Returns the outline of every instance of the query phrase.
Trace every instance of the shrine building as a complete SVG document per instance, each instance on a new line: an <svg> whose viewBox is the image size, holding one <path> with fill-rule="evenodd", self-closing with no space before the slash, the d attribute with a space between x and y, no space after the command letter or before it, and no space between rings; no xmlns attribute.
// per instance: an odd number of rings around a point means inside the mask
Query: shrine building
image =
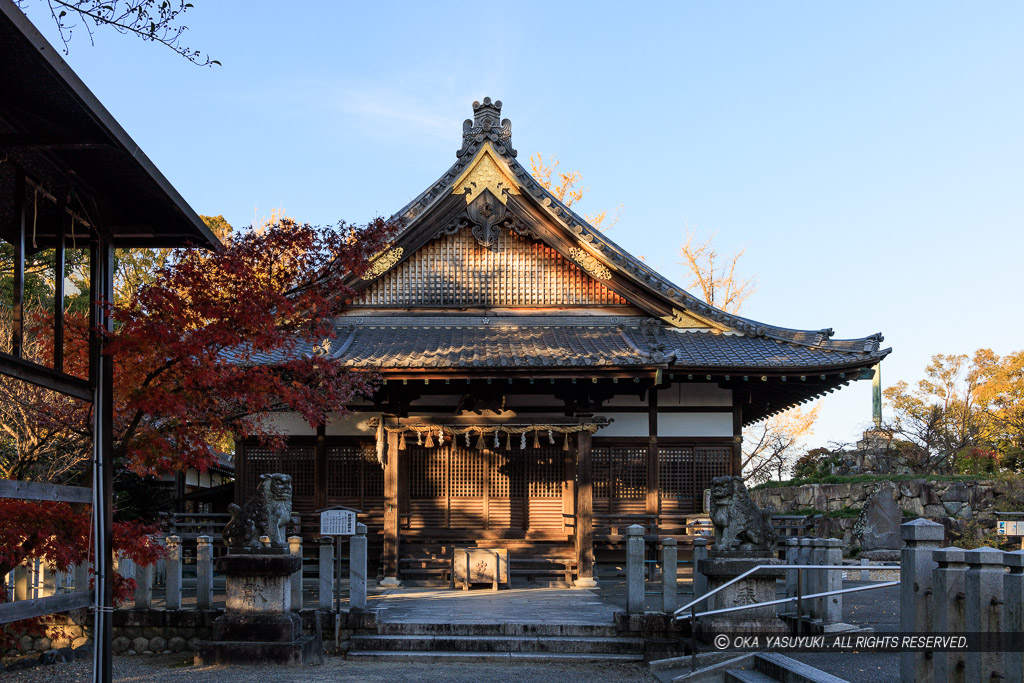
<svg viewBox="0 0 1024 683"><path fill-rule="evenodd" d="M348 406L350 414L331 418L317 432L296 415L274 416L290 436L287 451L277 454L252 442L237 444L237 500L253 490L259 474L279 471L293 476L293 509L302 515L306 545L313 546L319 530L316 511L336 504L356 508L370 529L371 557L379 557L378 575L388 581L446 581L452 547L507 548L513 574L593 585L595 562L620 556L629 524L644 524L649 538L686 538L688 521L703 512L703 493L714 476L740 474L742 427L861 379L868 379L890 349L880 349L881 335L835 340L830 329L796 330L750 320L713 308L665 279L586 222L537 183L516 158L509 119L500 119L501 102L484 99L465 123L455 165L396 215L405 227L363 275L344 281L358 293L335 323L337 334L328 352L352 368L379 372L385 380L371 399Z"/></svg>

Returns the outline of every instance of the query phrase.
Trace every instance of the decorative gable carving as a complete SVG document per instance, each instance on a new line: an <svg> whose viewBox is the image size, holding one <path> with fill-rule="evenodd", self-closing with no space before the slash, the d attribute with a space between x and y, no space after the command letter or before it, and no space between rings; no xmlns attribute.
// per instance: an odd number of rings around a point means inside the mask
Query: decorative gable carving
<svg viewBox="0 0 1024 683"><path fill-rule="evenodd" d="M383 307L527 307L628 305L627 301L579 267L545 244L504 227L495 229L493 248L484 247L469 229L458 229L452 234L443 234L412 254L403 262L382 275L356 298L352 305Z"/></svg>

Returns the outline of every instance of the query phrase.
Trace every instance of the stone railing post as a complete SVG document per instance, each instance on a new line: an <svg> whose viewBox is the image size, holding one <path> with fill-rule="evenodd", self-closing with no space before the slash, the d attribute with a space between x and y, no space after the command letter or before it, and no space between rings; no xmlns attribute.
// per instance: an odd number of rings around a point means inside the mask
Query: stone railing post
<svg viewBox="0 0 1024 683"><path fill-rule="evenodd" d="M786 547L786 565L794 565L798 563L799 553L799 539L794 537L785 539ZM796 590L797 576L795 570L790 570L786 572L785 584L787 597L796 597Z"/></svg>
<svg viewBox="0 0 1024 683"><path fill-rule="evenodd" d="M116 572L126 579L135 579L135 563L129 558L118 552Z"/></svg>
<svg viewBox="0 0 1024 683"><path fill-rule="evenodd" d="M817 593L824 592L827 581L827 570L820 570L816 569L809 572L809 587L806 593ZM825 565L826 539L814 538L811 542L811 565ZM824 598L817 598L810 601L809 610L812 618L822 620L824 612Z"/></svg>
<svg viewBox="0 0 1024 683"><path fill-rule="evenodd" d="M29 569L27 565L23 563L13 569L14 593L14 600L17 601L27 600L29 597Z"/></svg>
<svg viewBox="0 0 1024 683"><path fill-rule="evenodd" d="M860 580L865 582L870 580L870 569L860 569ZM870 561L866 558L860 558L860 565L863 567L869 567Z"/></svg>
<svg viewBox="0 0 1024 683"><path fill-rule="evenodd" d="M301 563L302 557L302 540L300 536L289 536L287 539L290 555L297 556L300 560L300 568L290 576L291 604L291 611L301 611L303 604L303 571Z"/></svg>
<svg viewBox="0 0 1024 683"><path fill-rule="evenodd" d="M673 613L678 606L678 587L677 583L678 557L677 540L673 538L667 538L662 541L661 557L662 569L662 611L668 614Z"/></svg>
<svg viewBox="0 0 1024 683"><path fill-rule="evenodd" d="M627 529L627 614L643 614L645 605L644 558L645 552L644 527L640 525L631 525Z"/></svg>
<svg viewBox="0 0 1024 683"><path fill-rule="evenodd" d="M822 620L826 623L835 623L842 622L843 614L843 600L841 594L827 597L822 599ZM824 565L842 566L842 540L834 538L824 540L825 545L823 549ZM842 569L830 569L825 571L825 581L822 587L823 592L842 590Z"/></svg>
<svg viewBox="0 0 1024 683"><path fill-rule="evenodd" d="M165 585L166 581L166 570L165 557L161 557L156 562L154 569L153 585L156 586L161 585ZM154 538L154 542L159 546L166 547L166 538L163 536L158 536Z"/></svg>
<svg viewBox="0 0 1024 683"><path fill-rule="evenodd" d="M708 559L708 541L706 537L695 538L693 545L692 583L693 593L693 600L708 593L708 580L706 575L699 571L699 561ZM694 606L697 612L706 609L706 601L703 601Z"/></svg>
<svg viewBox="0 0 1024 683"><path fill-rule="evenodd" d="M334 602L334 537L320 537L319 542L318 606L322 610L332 610Z"/></svg>
<svg viewBox="0 0 1024 683"><path fill-rule="evenodd" d="M165 563L166 577L166 609L171 610L181 609L182 593L182 548L179 537L175 534L166 538L168 552Z"/></svg>
<svg viewBox="0 0 1024 683"><path fill-rule="evenodd" d="M72 589L75 591L89 590L89 562L87 560L74 566L72 570Z"/></svg>
<svg viewBox="0 0 1024 683"><path fill-rule="evenodd" d="M978 635L983 639L990 634L995 637L1002 633L1004 573L1003 562L1003 552L992 548L979 548L963 552L967 567L965 574L965 632ZM965 655L967 681L989 682L995 680L1006 680L1003 653L999 651L984 652L972 647Z"/></svg>
<svg viewBox="0 0 1024 683"><path fill-rule="evenodd" d="M1004 554L1004 562L1009 568L1009 573L1004 576L1004 615L1003 628L1008 638L1017 643L1024 642L1024 549ZM1024 651L1010 652L1005 652L1006 676L1007 681L1024 681Z"/></svg>
<svg viewBox="0 0 1024 683"><path fill-rule="evenodd" d="M201 534L197 539L196 563L197 567L197 609L212 609L213 603L213 558L212 537Z"/></svg>
<svg viewBox="0 0 1024 683"><path fill-rule="evenodd" d="M365 609L366 605L367 585L367 528L365 524L356 523L356 534L350 538L350 560L349 564L350 584L350 594L349 603L350 609Z"/></svg>
<svg viewBox="0 0 1024 683"><path fill-rule="evenodd" d="M966 567L964 563L964 552L961 548L947 547L934 551L933 556L938 565L933 577L935 631L943 634L964 633L966 629L964 606L964 574ZM935 652L933 662L935 680L953 683L962 683L965 679L965 658L963 652Z"/></svg>
<svg viewBox="0 0 1024 683"><path fill-rule="evenodd" d="M152 605L152 594L154 570L154 565L142 566L135 565L135 578L136 584L134 605L136 609L151 609Z"/></svg>
<svg viewBox="0 0 1024 683"><path fill-rule="evenodd" d="M938 548L944 538L944 527L940 524L920 518L901 525L901 537L906 546L901 550L900 629L903 633L927 634L933 630L932 615L932 580L934 567L933 550ZM901 683L932 683L932 652L900 652L900 667Z"/></svg>

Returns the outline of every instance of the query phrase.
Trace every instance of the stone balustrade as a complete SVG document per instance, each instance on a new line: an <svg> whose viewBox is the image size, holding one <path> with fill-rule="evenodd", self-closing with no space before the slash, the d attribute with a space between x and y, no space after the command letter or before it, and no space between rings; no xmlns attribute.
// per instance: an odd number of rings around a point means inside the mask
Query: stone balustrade
<svg viewBox="0 0 1024 683"><path fill-rule="evenodd" d="M901 535L905 544L901 557L901 633L918 635L936 634L967 636L967 647L950 651L900 652L901 682L906 683L945 681L964 683L1024 680L1024 654L1020 645L1024 640L1024 551L1003 551L991 548L965 549L951 547L939 548L945 532L941 524L919 519L901 525Z"/></svg>

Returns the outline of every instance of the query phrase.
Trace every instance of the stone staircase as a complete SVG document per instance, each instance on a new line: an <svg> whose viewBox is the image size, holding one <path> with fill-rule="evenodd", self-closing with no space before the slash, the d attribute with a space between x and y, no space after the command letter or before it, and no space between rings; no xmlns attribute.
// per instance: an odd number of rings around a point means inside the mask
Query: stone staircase
<svg viewBox="0 0 1024 683"><path fill-rule="evenodd" d="M394 623L380 622L376 634L352 636L347 658L363 660L420 661L476 661L489 662L512 661L553 662L642 662L645 658L645 642L643 638L621 636L613 625L513 623L494 624L472 623Z"/></svg>

